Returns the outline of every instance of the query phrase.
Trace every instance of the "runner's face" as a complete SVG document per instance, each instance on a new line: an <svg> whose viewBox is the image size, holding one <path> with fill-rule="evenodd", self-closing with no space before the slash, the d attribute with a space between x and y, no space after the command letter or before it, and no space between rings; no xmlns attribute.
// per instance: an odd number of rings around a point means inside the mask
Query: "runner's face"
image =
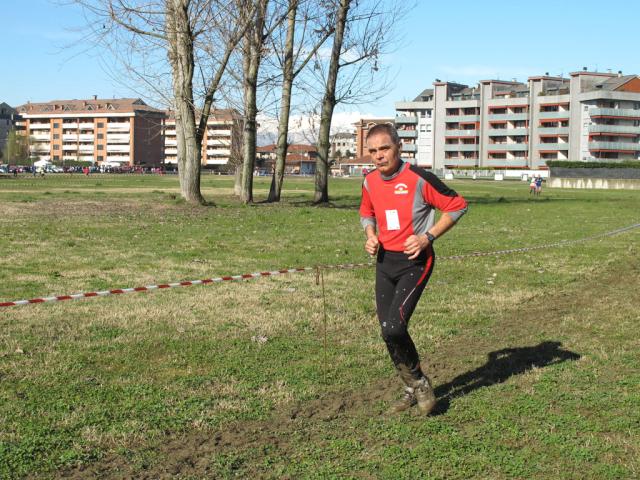
<svg viewBox="0 0 640 480"><path fill-rule="evenodd" d="M389 176L396 172L400 165L399 146L393 142L390 136L385 133L380 133L369 137L367 140L367 146L368 152L371 156L376 167L382 175Z"/></svg>

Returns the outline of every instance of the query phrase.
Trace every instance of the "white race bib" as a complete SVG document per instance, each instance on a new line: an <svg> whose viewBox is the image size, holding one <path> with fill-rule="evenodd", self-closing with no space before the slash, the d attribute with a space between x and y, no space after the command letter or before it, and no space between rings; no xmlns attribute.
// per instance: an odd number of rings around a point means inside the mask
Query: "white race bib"
<svg viewBox="0 0 640 480"><path fill-rule="evenodd" d="M400 230L400 226L398 212L397 210L385 210L386 218L387 230Z"/></svg>

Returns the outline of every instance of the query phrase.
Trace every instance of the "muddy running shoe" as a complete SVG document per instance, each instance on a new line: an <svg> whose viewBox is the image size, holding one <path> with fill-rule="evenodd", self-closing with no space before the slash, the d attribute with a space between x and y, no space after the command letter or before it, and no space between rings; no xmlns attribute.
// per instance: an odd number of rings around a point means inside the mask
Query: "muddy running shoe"
<svg viewBox="0 0 640 480"><path fill-rule="evenodd" d="M410 387L405 387L404 393L401 399L396 402L389 408L388 413L393 414L399 413L408 409L417 404L418 402L414 393L414 389Z"/></svg>
<svg viewBox="0 0 640 480"><path fill-rule="evenodd" d="M423 377L419 380L414 382L413 395L414 395L421 413L428 416L436 405L437 401L431 385L427 377Z"/></svg>

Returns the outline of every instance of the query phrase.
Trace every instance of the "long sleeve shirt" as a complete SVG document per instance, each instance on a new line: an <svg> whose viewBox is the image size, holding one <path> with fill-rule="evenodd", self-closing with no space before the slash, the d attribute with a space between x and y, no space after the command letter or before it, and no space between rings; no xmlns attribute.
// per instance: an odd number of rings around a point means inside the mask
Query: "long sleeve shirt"
<svg viewBox="0 0 640 480"><path fill-rule="evenodd" d="M363 184L360 211L361 222L364 227L371 225L378 229L378 239L386 251L404 251L404 243L410 235L426 234L433 225L435 220L435 209L448 213L455 222L467 211L467 203L464 198L448 187L434 174L423 169L403 162L397 172L389 177L384 177L377 169L367 175Z"/></svg>

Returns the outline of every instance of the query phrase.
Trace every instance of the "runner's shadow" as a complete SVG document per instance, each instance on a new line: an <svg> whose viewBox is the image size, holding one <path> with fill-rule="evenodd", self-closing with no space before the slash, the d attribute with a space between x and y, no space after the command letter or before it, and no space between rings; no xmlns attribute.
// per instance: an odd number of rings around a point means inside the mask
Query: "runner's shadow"
<svg viewBox="0 0 640 480"><path fill-rule="evenodd" d="M477 389L506 381L511 376L521 374L535 367L540 368L570 360L574 361L580 358L579 354L560 348L562 344L557 341L546 341L531 347L508 348L488 353L488 361L481 367L458 376L448 383L436 387L435 392L438 402L434 411L434 415L439 415L444 413L448 410L451 400Z"/></svg>

